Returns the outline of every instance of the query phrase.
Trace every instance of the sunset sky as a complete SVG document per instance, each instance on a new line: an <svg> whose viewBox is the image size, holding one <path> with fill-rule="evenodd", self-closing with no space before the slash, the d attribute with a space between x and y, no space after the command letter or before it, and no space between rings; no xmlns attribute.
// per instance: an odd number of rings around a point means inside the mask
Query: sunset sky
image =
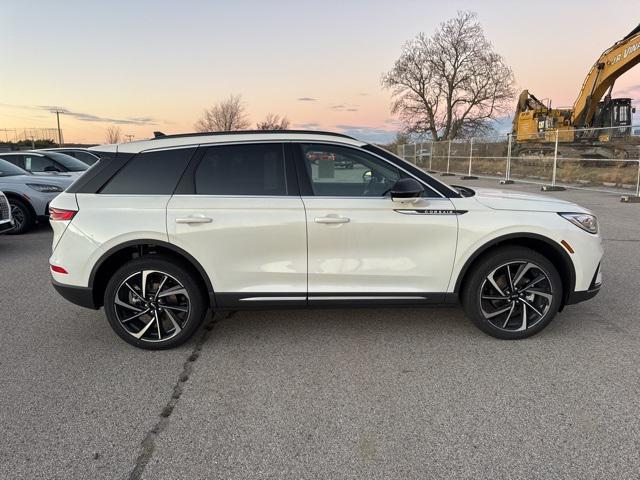
<svg viewBox="0 0 640 480"><path fill-rule="evenodd" d="M66 142L104 143L107 127L119 124L122 133L145 139L156 129L169 133L190 131L203 109L232 94L242 95L254 124L270 112L286 115L294 127L344 131L366 140L382 141L392 138L397 127L389 112L390 94L380 87L380 75L391 67L404 42L420 32L431 34L440 22L455 15L457 10L476 10L488 38L514 71L518 89L527 88L541 98L552 98L554 106L571 106L590 67L604 49L633 29L640 21L640 1L594 0L516 2L512 1L299 1L69 1L26 1L2 0L0 38L3 51L0 73L0 128L55 127L55 117L47 107L63 106L71 113L60 117ZM617 81L616 93L640 100L640 66Z"/></svg>

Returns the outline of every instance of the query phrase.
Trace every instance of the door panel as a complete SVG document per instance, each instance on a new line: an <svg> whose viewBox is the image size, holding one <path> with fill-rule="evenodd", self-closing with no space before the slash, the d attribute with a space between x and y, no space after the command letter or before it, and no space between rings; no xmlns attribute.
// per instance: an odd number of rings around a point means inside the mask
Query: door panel
<svg viewBox="0 0 640 480"><path fill-rule="evenodd" d="M262 298L251 293L300 293L305 298L307 285L306 272L307 253L305 217L304 208L300 197L229 197L198 195L174 195L170 201L167 210L167 223L170 242L191 253L209 274L217 298L228 299L233 297L225 294L243 294L236 298ZM189 223L191 218L197 223Z"/></svg>
<svg viewBox="0 0 640 480"><path fill-rule="evenodd" d="M343 198L303 197L307 213L309 272L308 280L310 302L315 293L335 292L340 293L423 293L446 292L454 260L457 238L457 216L452 212L441 214L434 211L451 211L455 208L448 199L422 198L411 204L394 202L389 198ZM428 300L442 300L437 298L427 295ZM339 223L333 223L330 219L340 219Z"/></svg>

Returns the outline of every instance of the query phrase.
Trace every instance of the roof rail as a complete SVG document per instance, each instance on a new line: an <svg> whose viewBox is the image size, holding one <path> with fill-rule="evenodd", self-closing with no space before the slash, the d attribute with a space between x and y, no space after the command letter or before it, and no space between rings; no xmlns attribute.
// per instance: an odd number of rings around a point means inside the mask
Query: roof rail
<svg viewBox="0 0 640 480"><path fill-rule="evenodd" d="M333 132L312 130L239 130L237 131L198 132L175 134L162 134L162 132L154 132L154 134L158 133L161 135L155 135L151 140L176 138L185 137L200 136L223 135L261 134L311 134L335 136L356 140L352 137L345 134Z"/></svg>

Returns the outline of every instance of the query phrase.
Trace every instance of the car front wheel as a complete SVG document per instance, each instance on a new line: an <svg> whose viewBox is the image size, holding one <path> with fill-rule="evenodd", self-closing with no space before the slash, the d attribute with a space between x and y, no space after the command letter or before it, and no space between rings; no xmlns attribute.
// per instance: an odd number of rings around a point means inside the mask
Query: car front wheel
<svg viewBox="0 0 640 480"><path fill-rule="evenodd" d="M549 324L555 316L561 304L562 293L562 284L558 271L548 259L534 250L522 247L506 247L489 253L475 265L462 293L462 302L466 313L478 328L492 336L503 339L519 339L528 337L539 332Z"/></svg>
<svg viewBox="0 0 640 480"><path fill-rule="evenodd" d="M131 260L118 269L108 282L104 299L105 312L112 328L123 339L134 346L147 349L163 349L177 346L188 340L200 326L206 314L206 297L193 274L185 267L171 259L158 256L154 258L143 258Z"/></svg>
<svg viewBox="0 0 640 480"><path fill-rule="evenodd" d="M26 233L32 228L35 223L35 217L27 205L24 202L10 197L9 202L11 210L11 214L14 222L14 228L6 233L12 235L16 235Z"/></svg>

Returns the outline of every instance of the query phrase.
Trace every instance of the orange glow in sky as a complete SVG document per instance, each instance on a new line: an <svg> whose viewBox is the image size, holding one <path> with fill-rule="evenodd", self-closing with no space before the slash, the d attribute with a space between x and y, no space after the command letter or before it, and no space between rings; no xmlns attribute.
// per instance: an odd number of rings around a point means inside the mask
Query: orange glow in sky
<svg viewBox="0 0 640 480"><path fill-rule="evenodd" d="M389 112L390 94L380 87L380 78L398 56L403 42L421 32L432 33L438 23L465 9L476 11L488 37L514 71L518 88L527 88L539 98L550 98L556 106L572 105L587 72L602 51L635 27L640 17L640 2L609 0L603 10L601 1L552 2L545 0L530 4L508 1L377 1L259 2L139 1L83 2L79 1L35 2L3 1L3 26L0 31L4 62L0 71L0 130L30 127L55 128L55 117L47 107L63 106L71 113L60 117L66 142L103 143L107 127L117 124L123 133L146 139L156 130L172 133L190 131L203 109L233 93L242 95L253 124L270 112L289 117L292 127L344 131L368 140L392 139L398 126ZM640 67L619 79L614 92L640 101Z"/></svg>

